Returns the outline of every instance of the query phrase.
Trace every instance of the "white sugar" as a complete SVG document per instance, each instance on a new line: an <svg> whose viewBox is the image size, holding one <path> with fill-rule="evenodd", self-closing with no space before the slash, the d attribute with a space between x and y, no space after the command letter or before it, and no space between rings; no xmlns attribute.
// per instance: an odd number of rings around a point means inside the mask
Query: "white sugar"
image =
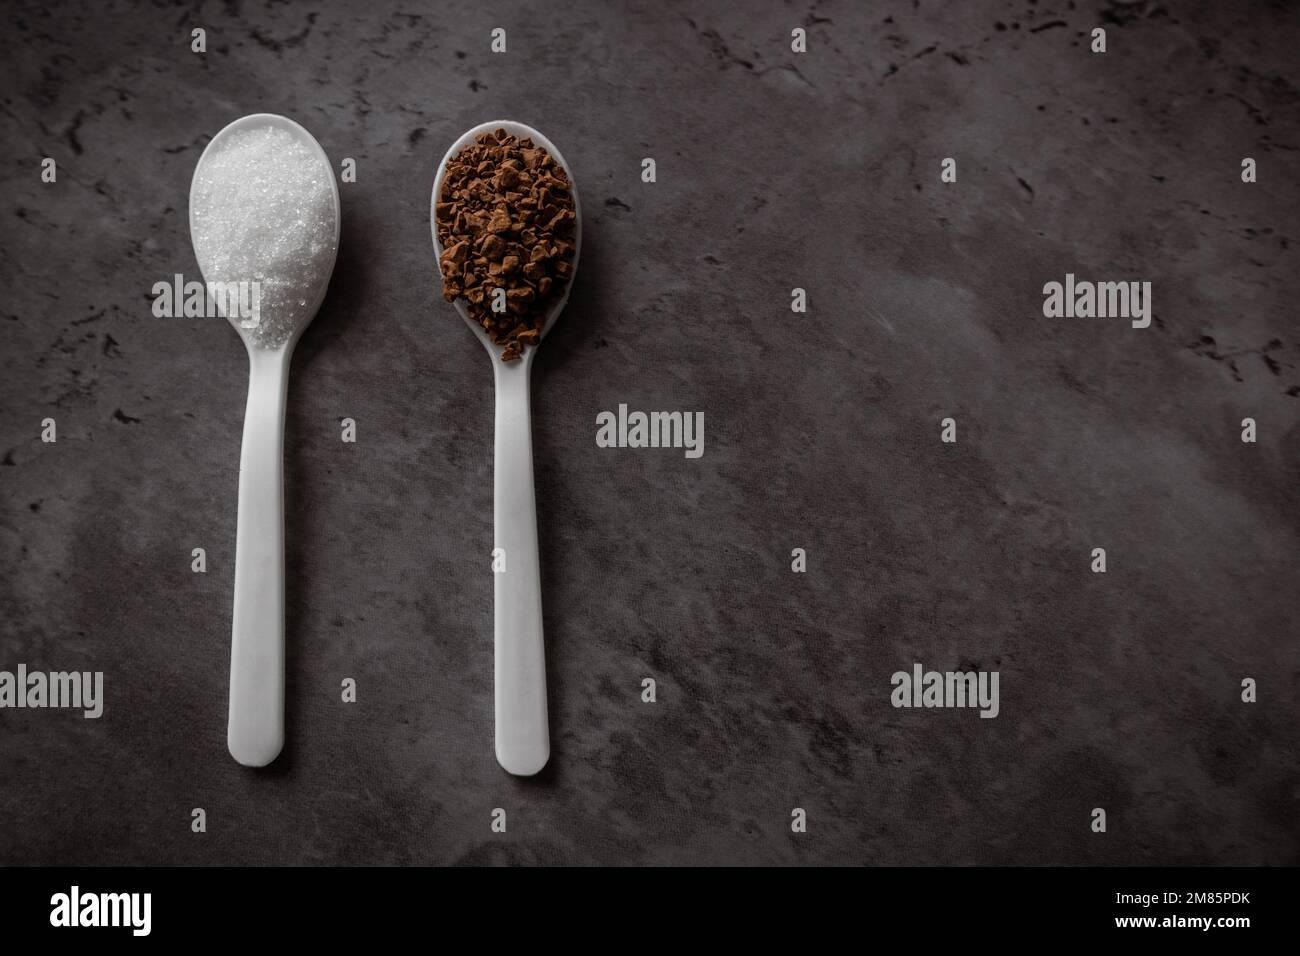
<svg viewBox="0 0 1300 956"><path fill-rule="evenodd" d="M257 344L271 349L284 344L297 327L311 318L311 310L329 279L335 252L335 214L331 171L315 152L285 129L269 126L231 132L203 162L191 191L192 238L199 266L207 283L258 282L259 308L256 318L231 320L248 329Z"/></svg>

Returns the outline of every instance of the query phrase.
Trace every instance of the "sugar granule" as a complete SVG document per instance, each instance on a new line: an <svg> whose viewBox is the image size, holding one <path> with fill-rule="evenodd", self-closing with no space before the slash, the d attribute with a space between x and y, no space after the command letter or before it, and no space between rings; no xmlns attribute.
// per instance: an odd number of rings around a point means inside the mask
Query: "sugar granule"
<svg viewBox="0 0 1300 956"><path fill-rule="evenodd" d="M270 349L283 345L300 324L310 319L309 310L332 270L335 247L335 213L330 170L315 152L285 129L269 126L236 131L228 135L215 153L208 154L192 187L191 205L194 249L206 282L259 282L260 314L254 319L231 319L250 332L256 344Z"/></svg>

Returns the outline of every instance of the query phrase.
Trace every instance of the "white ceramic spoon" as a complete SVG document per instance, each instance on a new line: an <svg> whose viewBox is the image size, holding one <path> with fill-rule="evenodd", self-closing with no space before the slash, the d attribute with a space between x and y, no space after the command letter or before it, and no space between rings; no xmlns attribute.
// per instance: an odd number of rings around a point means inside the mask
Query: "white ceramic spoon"
<svg viewBox="0 0 1300 956"><path fill-rule="evenodd" d="M509 363L501 361L502 350L470 316L465 300L456 300L455 307L485 347L493 363L496 395L494 507L494 547L505 550L506 572L494 574L495 746L498 763L511 774L529 776L541 770L550 756L541 595L531 437L529 384L532 363L540 344L525 349L521 358ZM453 143L437 169L431 202L431 222L435 254L439 261L443 250L437 234L436 206L448 161L483 133L501 129L544 148L568 174L575 208L574 253L569 280L547 316L541 334L544 339L565 306L577 268L581 244L581 210L572 170L549 139L523 123L497 120L471 128Z"/></svg>
<svg viewBox="0 0 1300 956"><path fill-rule="evenodd" d="M236 545L228 739L229 753L245 766L266 766L280 753L284 740L285 607L283 481L283 438L288 374L294 345L322 303L337 253L340 224L340 205L337 185L329 159L312 135L296 122L275 114L252 114L229 124L213 138L200 158L191 189L190 226L195 234L194 190L205 162L232 132L270 126L287 131L319 157L323 176L329 179L333 197L334 227L333 251L314 298L300 316L286 342L269 348L233 316L230 320L243 339L250 361L250 378L241 454ZM196 255L203 270L205 255L196 243Z"/></svg>

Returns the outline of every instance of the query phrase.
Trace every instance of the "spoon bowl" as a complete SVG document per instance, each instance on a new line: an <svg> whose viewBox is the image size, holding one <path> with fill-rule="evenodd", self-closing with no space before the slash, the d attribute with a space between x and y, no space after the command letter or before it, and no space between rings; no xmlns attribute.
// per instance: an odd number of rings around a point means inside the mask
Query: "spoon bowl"
<svg viewBox="0 0 1300 956"><path fill-rule="evenodd" d="M574 231L574 252L569 277L562 291L552 305L541 330L538 345L526 349L520 359L520 363L531 363L532 355L555 323L566 304L576 275L581 251L582 227L581 206L576 182L571 168L551 141L537 130L521 122L502 120L479 124L462 134L445 153L436 171L431 201L431 228L436 261L440 264L443 248L438 236L436 207L448 164L461 150L475 142L478 136L501 129L519 138L530 138L535 145L544 148L568 176L575 214ZM471 318L466 301L458 298L453 305L496 362L500 363L502 347L493 343L485 330Z"/></svg>
<svg viewBox="0 0 1300 956"><path fill-rule="evenodd" d="M196 213L194 199L206 163L221 151L235 134L256 129L271 128L285 131L314 155L328 172L332 198L334 226L332 248L327 269L323 270L324 279L315 290L307 308L303 311L283 347L290 352L306 327L314 318L324 300L336 261L341 229L341 206L338 185L328 156L313 135L301 125L293 120L277 114L259 113L247 115L233 121L219 131L209 142L200 156L191 181L189 215L189 223L192 236L197 235ZM267 347L258 342L252 329L243 327L236 316L227 316L250 350ZM196 248L200 269L208 279L202 258ZM224 304L219 300L218 307L224 312Z"/></svg>

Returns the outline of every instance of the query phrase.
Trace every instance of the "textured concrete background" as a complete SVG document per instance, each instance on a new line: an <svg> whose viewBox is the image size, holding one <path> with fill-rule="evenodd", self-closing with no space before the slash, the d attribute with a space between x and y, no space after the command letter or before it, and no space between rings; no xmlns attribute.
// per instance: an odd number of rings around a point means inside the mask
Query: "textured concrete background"
<svg viewBox="0 0 1300 956"><path fill-rule="evenodd" d="M107 704L99 722L66 712L0 711L0 863L180 863L1297 863L1297 594L1300 347L1296 315L1300 12L1295 5L1137 2L687 5L370 3L5 5L0 335L0 667L104 670ZM259 110L288 114L311 129L334 160L357 159L358 182L342 186L343 240L330 296L295 355L287 421L288 745L270 770L240 769L224 750L237 473L247 369L242 344L224 321L154 319L148 290L177 271L197 277L186 218L188 182L206 140L234 117ZM586 212L582 264L571 303L535 366L534 419L554 750L541 778L516 781L497 768L492 752L491 371L480 346L435 291L427 206L435 164L469 125L502 116L532 123L556 141L574 168ZM892 709L889 676L913 664L1000 670L1002 715ZM1065 275L1153 281L1156 321L1144 331L1117 320L1044 320L1040 288ZM595 414L618 406L705 411L706 455L596 449ZM791 287L809 289L809 315L790 314ZM810 53L789 53L792 27L807 27ZM958 418L959 444L939 443L943 416ZM1087 32L1107 28L1109 53L1089 53ZM959 159L959 183L939 183L942 157ZM58 159L58 184L40 184L41 157ZM1108 549L1109 573L1089 573L1091 548ZM808 574L790 573L791 548L809 549ZM1259 421L1258 445L1238 440L1243 416ZM1240 182L1242 156L1259 160L1259 183ZM508 54L488 52L494 26L508 29ZM357 419L358 444L339 442L340 418ZM489 833L492 808L508 809L508 834ZM194 26L209 30L206 56L188 50ZM38 440L43 417L58 419L58 444ZM639 702L644 676L659 681L659 703ZM659 182L639 182L643 156L657 158ZM358 680L359 703L339 702L342 678ZM1259 703L1239 702L1245 676L1259 680ZM809 811L807 834L789 832L794 806ZM1088 831L1096 806L1109 811L1109 833ZM208 833L190 833L191 808L206 808ZM189 571L196 546L209 554L207 575Z"/></svg>

